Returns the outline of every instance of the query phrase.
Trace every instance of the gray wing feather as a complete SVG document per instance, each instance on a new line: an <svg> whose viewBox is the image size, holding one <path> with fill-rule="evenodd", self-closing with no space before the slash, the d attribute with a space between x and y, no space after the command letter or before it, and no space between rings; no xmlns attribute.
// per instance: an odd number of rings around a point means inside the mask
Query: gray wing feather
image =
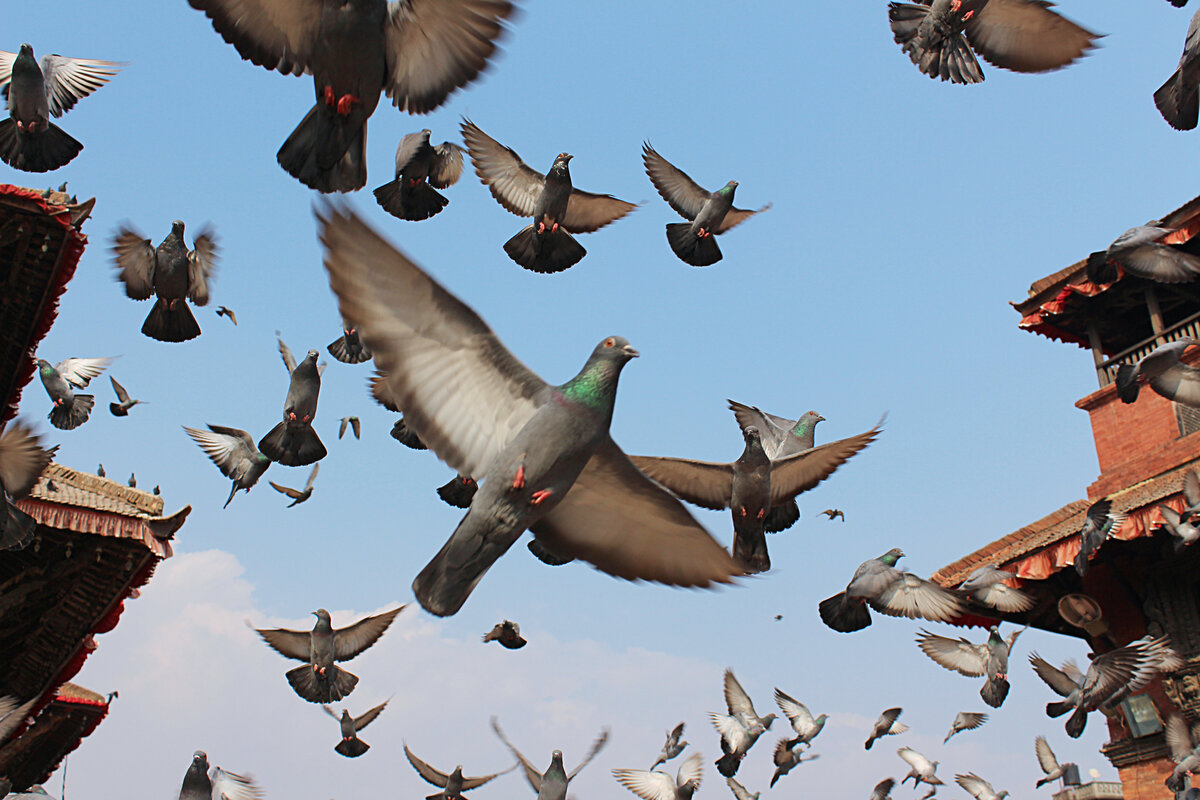
<svg viewBox="0 0 1200 800"><path fill-rule="evenodd" d="M816 486L850 458L873 442L881 430L882 420L870 430L855 436L824 444L771 463L771 506L776 505Z"/></svg>
<svg viewBox="0 0 1200 800"><path fill-rule="evenodd" d="M732 464L709 462L688 459L664 457L630 456L634 465L653 480L661 484L682 499L700 506L714 510L720 510L730 507L734 473Z"/></svg>
<svg viewBox="0 0 1200 800"><path fill-rule="evenodd" d="M334 630L334 660L343 661L352 659L373 645L384 633L398 614L406 608L406 604L390 611L367 617L346 628Z"/></svg>
<svg viewBox="0 0 1200 800"><path fill-rule="evenodd" d="M125 284L127 297L137 300L146 300L154 294L154 275L156 263L155 249L151 242L134 229L122 226L119 230L113 246L116 264L120 271L117 278Z"/></svg>
<svg viewBox="0 0 1200 800"><path fill-rule="evenodd" d="M462 174L464 149L458 145L450 142L444 142L434 148L435 157L429 177L430 184L437 188L445 188L457 182Z"/></svg>
<svg viewBox="0 0 1200 800"><path fill-rule="evenodd" d="M658 192L678 214L689 221L694 220L711 194L694 182L691 178L660 155L646 141L643 145L643 161L647 175Z"/></svg>
<svg viewBox="0 0 1200 800"><path fill-rule="evenodd" d="M193 7L203 11L212 21L213 27L227 41L233 44L243 58L268 69L296 75L308 71L315 47L319 40L323 0L188 0Z"/></svg>
<svg viewBox="0 0 1200 800"><path fill-rule="evenodd" d="M464 119L461 126L464 141L472 159L477 175L493 196L505 209L520 217L531 217L545 185L545 175L529 167L514 150L501 144L485 133L469 120Z"/></svg>
<svg viewBox="0 0 1200 800"><path fill-rule="evenodd" d="M196 306L206 306L209 300L208 283L215 272L216 256L216 241L212 229L206 227L194 238L194 249L188 253L188 297Z"/></svg>

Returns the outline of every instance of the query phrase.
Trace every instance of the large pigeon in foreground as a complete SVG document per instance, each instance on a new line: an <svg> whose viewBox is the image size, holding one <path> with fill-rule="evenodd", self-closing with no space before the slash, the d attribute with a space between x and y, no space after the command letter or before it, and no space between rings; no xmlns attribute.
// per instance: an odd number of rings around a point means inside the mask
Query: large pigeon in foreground
<svg viewBox="0 0 1200 800"><path fill-rule="evenodd" d="M872 623L868 606L883 614L899 617L918 618L943 622L951 620L962 612L962 602L959 597L937 585L910 573L901 572L894 566L904 554L900 548L894 548L879 557L862 563L845 590L818 603L820 616L827 626L838 632L847 633L863 629Z"/></svg>
<svg viewBox="0 0 1200 800"><path fill-rule="evenodd" d="M1200 278L1200 257L1169 243L1169 239L1178 237L1179 231L1155 220L1146 224L1127 229L1104 250L1091 253L1087 258L1085 272L1088 279L1097 284L1111 284L1119 278L1117 265L1130 275L1165 284L1192 282Z"/></svg>
<svg viewBox="0 0 1200 800"><path fill-rule="evenodd" d="M481 484L468 512L441 550L418 575L412 586L423 608L442 617L456 613L488 568L529 528L546 550L565 558L581 558L614 576L701 587L730 582L740 567L676 499L641 473L608 435L620 370L637 353L626 340L611 335L599 343L578 375L560 386L550 386L514 357L480 317L350 212L334 205L318 209L321 239L326 248L325 264L343 316L359 322L360 336L373 353L391 397L421 441L460 474L474 478Z"/></svg>
<svg viewBox="0 0 1200 800"><path fill-rule="evenodd" d="M164 342L182 342L200 336L201 330L186 301L202 307L209 302L209 282L215 269L216 243L212 230L207 228L194 238L193 251L187 248L184 238L184 222L176 219L168 236L156 247L138 231L122 226L113 244L120 280L124 283L127 296L136 300L145 300L156 294L156 300L141 329L144 335Z"/></svg>

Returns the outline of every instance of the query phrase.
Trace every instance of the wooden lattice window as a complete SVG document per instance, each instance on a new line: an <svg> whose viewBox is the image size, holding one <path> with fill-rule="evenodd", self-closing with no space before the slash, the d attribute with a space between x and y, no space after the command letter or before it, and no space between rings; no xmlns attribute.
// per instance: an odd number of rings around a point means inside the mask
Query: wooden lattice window
<svg viewBox="0 0 1200 800"><path fill-rule="evenodd" d="M1179 403L1173 403L1174 410L1181 438L1195 432L1200 431L1200 409L1193 408Z"/></svg>

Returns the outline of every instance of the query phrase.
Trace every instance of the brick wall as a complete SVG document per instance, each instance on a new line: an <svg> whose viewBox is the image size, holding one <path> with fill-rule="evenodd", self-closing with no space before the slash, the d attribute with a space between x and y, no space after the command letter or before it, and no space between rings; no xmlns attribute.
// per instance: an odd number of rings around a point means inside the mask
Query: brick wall
<svg viewBox="0 0 1200 800"><path fill-rule="evenodd" d="M1168 758L1158 758L1119 768L1119 773L1123 786L1124 800L1173 800L1174 794L1164 786L1165 778L1174 770L1174 764Z"/></svg>

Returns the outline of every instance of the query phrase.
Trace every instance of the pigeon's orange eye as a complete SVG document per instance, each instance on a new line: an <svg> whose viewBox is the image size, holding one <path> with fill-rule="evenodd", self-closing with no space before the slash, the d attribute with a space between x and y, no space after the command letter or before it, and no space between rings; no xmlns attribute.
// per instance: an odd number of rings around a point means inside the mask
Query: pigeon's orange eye
<svg viewBox="0 0 1200 800"><path fill-rule="evenodd" d="M613 339L609 338L605 340L604 345L606 347L612 347L615 343Z"/></svg>

